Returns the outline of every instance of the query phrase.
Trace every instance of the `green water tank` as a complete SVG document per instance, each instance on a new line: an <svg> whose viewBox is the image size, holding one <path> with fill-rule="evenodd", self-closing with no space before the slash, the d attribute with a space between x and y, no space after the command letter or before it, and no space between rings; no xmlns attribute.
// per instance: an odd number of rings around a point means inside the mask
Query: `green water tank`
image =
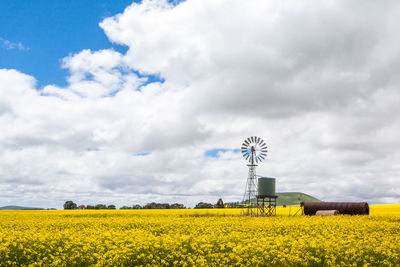
<svg viewBox="0 0 400 267"><path fill-rule="evenodd" d="M258 179L258 195L261 196L275 196L276 194L275 190L276 180L275 178L266 177L262 177Z"/></svg>

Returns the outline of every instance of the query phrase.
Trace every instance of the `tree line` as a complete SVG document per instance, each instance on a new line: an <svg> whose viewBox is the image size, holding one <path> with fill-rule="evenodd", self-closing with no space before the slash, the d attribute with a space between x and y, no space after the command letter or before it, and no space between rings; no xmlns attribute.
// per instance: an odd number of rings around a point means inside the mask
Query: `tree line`
<svg viewBox="0 0 400 267"><path fill-rule="evenodd" d="M177 203L170 204L168 203L160 203L152 202L146 204L142 206L138 204L131 206L123 206L118 209L187 209L183 204ZM91 205L78 205L74 202L70 200L64 203L64 210L79 209L116 209L116 206L112 204L110 205L101 204ZM193 208L197 209L206 208L224 208L225 206L221 198L214 204L204 202L200 202Z"/></svg>

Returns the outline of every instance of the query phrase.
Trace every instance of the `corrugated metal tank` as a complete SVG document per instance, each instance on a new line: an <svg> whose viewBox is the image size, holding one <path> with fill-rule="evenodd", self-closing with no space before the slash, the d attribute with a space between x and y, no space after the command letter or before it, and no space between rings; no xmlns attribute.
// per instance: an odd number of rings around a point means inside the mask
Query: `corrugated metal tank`
<svg viewBox="0 0 400 267"><path fill-rule="evenodd" d="M262 177L258 179L258 195L261 196L275 196L276 194L275 189L276 183L276 179L274 178L266 177Z"/></svg>
<svg viewBox="0 0 400 267"><path fill-rule="evenodd" d="M364 202L305 202L302 204L304 208L304 214L307 215L315 215L317 211L322 210L337 210L340 214L359 215L368 215L369 213L369 207L368 203Z"/></svg>

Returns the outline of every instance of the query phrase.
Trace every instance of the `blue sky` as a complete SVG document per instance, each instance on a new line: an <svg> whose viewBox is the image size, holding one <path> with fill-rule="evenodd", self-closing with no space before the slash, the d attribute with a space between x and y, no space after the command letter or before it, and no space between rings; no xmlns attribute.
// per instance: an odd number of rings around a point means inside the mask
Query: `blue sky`
<svg viewBox="0 0 400 267"><path fill-rule="evenodd" d="M215 148L213 149L212 149L205 151L204 155L207 157L216 158L218 158L220 153L224 153L229 152L239 153L240 151L240 149L235 149L219 148Z"/></svg>
<svg viewBox="0 0 400 267"><path fill-rule="evenodd" d="M59 0L49 1L44 0L26 1L0 0L0 68L13 68L37 78L39 88L50 83L62 86L66 84L67 70L61 68L61 59L72 53L76 53L84 49L98 50L110 48L122 52L126 51L128 47L111 44L98 24L105 18L120 13L130 4L135 1L129 0L123 0L113 1L105 0L63 1ZM21 44L23 48L17 45Z"/></svg>

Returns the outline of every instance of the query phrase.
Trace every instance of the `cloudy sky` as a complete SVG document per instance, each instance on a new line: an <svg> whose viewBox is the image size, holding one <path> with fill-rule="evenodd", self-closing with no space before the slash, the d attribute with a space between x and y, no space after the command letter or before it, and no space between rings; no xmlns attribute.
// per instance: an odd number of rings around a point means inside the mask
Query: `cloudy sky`
<svg viewBox="0 0 400 267"><path fill-rule="evenodd" d="M57 2L47 5L46 1L2 1L0 11L0 184L0 206L11 204L61 208L63 203L70 199L80 204L112 203L118 206L156 202L179 202L191 207L201 200L215 203L220 196L225 201L237 201L242 199L248 168L238 149L245 138L254 135L264 139L270 149L266 160L257 167L257 174L277 178L277 192L297 191L306 193L327 201L367 201L371 203L400 203L400 74L400 4L396 1L372 1L190 0L184 1L144 0L140 3L85 1L75 5Z"/></svg>

